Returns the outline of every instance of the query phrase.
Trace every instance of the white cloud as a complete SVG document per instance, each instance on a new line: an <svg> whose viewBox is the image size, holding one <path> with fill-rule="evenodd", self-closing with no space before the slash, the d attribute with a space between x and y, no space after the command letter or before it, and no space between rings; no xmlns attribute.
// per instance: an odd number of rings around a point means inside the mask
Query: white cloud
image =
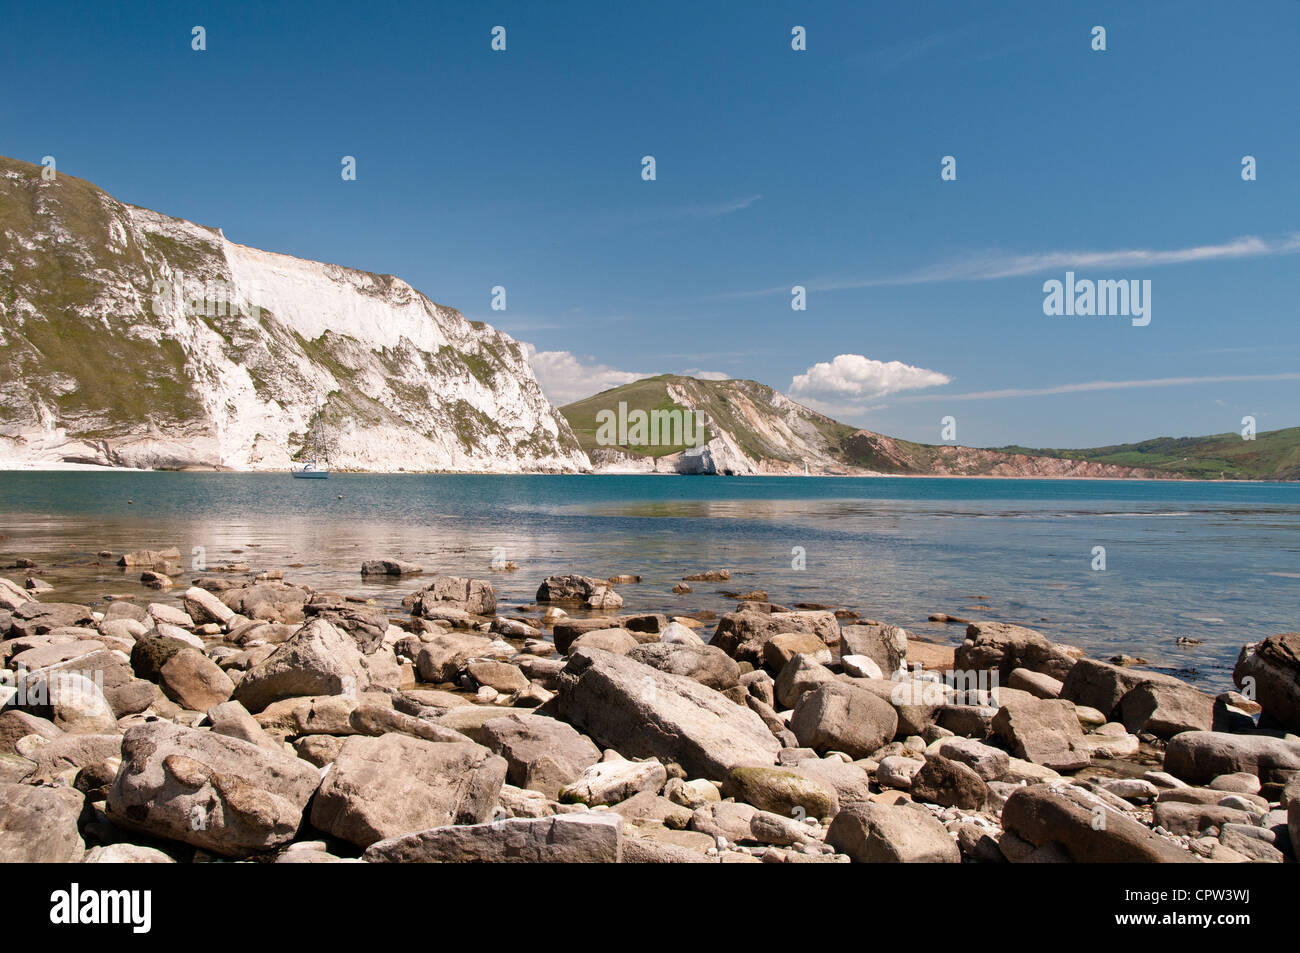
<svg viewBox="0 0 1300 953"><path fill-rule="evenodd" d="M533 345L523 342L527 356L544 394L557 407L588 397L613 387L632 382L651 375L645 373L622 371L599 363L586 363L570 351L538 351Z"/></svg>
<svg viewBox="0 0 1300 953"><path fill-rule="evenodd" d="M831 397L856 401L878 398L901 391L947 385L951 380L948 376L932 370L908 365L898 361L883 362L854 354L840 354L829 362L819 362L792 380L790 393L796 396Z"/></svg>
<svg viewBox="0 0 1300 953"><path fill-rule="evenodd" d="M725 372L715 371L706 371L698 369L688 369L682 372L683 375L693 377L701 380L716 381L731 380L733 376Z"/></svg>
<svg viewBox="0 0 1300 953"><path fill-rule="evenodd" d="M985 281L1082 268L1095 269L1146 268L1210 261L1246 259L1300 254L1300 232L1278 239L1244 236L1219 243L1171 249L1055 250L1018 255L995 252L978 253L899 275L857 279L833 279L803 282L808 291L830 291L962 281ZM789 284L756 290L713 296L724 300L790 293Z"/></svg>
<svg viewBox="0 0 1300 953"><path fill-rule="evenodd" d="M1300 371L1283 373L1244 375L1218 375L1191 377L1179 377L1114 381L1104 380L1061 385L1043 388L1016 388L956 394L912 396L899 398L899 401L978 400L1047 396L1066 394L1144 388L1181 386L1216 383L1270 382L1288 380L1300 380Z"/></svg>

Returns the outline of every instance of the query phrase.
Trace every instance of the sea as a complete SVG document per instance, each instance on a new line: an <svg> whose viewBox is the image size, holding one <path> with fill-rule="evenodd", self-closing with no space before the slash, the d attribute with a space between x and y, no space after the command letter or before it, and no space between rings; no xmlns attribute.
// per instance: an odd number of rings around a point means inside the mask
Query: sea
<svg viewBox="0 0 1300 953"><path fill-rule="evenodd" d="M419 564L427 571L491 579L505 613L532 603L540 580L551 574L638 575L640 582L616 585L628 612L723 613L735 607L735 594L760 589L783 606L829 606L905 627L917 638L958 645L966 626L927 621L931 614L1022 624L1102 659L1125 654L1215 692L1231 688L1231 670L1242 644L1300 627L1300 484L1248 482L595 475L416 475L332 474L329 480L295 480L285 473L47 472L0 472L0 567L28 557L55 590L43 599L105 605L109 595L133 595L137 600L176 602L185 585L163 595L141 587L138 574L96 554L177 546L187 580L233 563L252 572L281 568L287 580L367 598L400 611L402 597L420 587L419 578L380 580L359 574L363 560L390 557ZM729 582L693 582L690 594L670 591L686 574L729 569ZM0 568L20 583L28 571Z"/></svg>

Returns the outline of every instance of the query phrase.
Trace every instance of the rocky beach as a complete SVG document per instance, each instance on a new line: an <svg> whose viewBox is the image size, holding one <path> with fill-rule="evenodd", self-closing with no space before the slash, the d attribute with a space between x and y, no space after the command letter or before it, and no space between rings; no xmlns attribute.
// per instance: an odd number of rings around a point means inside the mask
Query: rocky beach
<svg viewBox="0 0 1300 953"><path fill-rule="evenodd" d="M1092 658L1021 624L970 621L959 644L943 644L837 606L805 608L735 584L725 568L685 567L658 611L624 613L622 591L645 585L635 573L547 576L529 602L499 600L496 580L520 571L504 560L483 578L443 575L380 553L355 565L357 581L385 579L405 592L399 607L294 581L293 565L255 565L234 554L205 571L182 571L179 548L97 553L86 567L122 574L114 593L64 602L39 561L11 552L0 575L0 862L270 862L977 863L1034 862L1293 863L1300 821L1300 633L1281 633L1242 647L1232 677L1238 689L1213 695L1170 675ZM692 595L726 592L732 612L691 611Z"/></svg>

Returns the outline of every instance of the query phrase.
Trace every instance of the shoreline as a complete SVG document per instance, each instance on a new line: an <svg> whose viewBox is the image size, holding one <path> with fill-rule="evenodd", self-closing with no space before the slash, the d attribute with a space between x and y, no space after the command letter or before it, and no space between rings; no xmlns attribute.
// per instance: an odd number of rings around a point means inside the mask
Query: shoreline
<svg viewBox="0 0 1300 953"><path fill-rule="evenodd" d="M553 471L404 470L384 471L331 469L330 476L539 476L670 477L740 479L927 479L1033 481L1143 483L1180 483L1300 485L1300 480L1234 479L1212 479L1174 476L1156 477L1070 476L894 473L866 472L858 474L803 474L799 473L701 474L627 470ZM33 463L18 465L0 461L0 473L40 472L45 473L67 473L82 472L136 474L149 473L215 473L249 475L290 475L295 471L278 469L241 470L221 467L135 468L93 464L63 463Z"/></svg>

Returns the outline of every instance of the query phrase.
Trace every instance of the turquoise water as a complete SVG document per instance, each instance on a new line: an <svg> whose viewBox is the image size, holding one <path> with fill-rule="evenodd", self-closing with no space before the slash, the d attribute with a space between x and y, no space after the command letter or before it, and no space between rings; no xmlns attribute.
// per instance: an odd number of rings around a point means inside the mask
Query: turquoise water
<svg viewBox="0 0 1300 953"><path fill-rule="evenodd" d="M1300 484L883 478L699 478L604 476L334 475L329 481L297 481L282 473L0 473L0 562L20 555L36 558L64 596L94 601L110 592L139 589L135 575L93 563L96 551L177 545L189 565L198 546L209 564L238 559L254 569L284 568L288 577L396 605L418 582L364 583L357 570L365 557L394 556L421 563L427 570L490 577L508 604L530 602L539 580L553 572L642 575L641 584L618 586L629 610L723 612L734 603L719 591L765 588L776 603L823 603L903 625L934 641L959 642L962 628L925 622L931 612L1023 623L1103 658L1123 651L1212 688L1225 688L1240 644L1300 627ZM690 595L672 595L671 586L688 572L730 568L731 583L698 583ZM490 572L493 555L518 563L518 573ZM1106 547L1106 570L1092 570L1096 545ZM1201 646L1179 647L1179 635L1202 640ZM791 567L801 546L807 568Z"/></svg>

